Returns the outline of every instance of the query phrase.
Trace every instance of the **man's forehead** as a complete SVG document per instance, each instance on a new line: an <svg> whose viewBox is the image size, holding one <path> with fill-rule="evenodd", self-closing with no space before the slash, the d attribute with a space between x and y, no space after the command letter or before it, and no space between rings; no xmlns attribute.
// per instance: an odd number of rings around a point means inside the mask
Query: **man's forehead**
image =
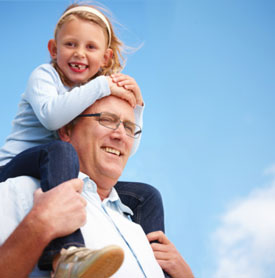
<svg viewBox="0 0 275 278"><path fill-rule="evenodd" d="M121 117L121 118L129 120L134 121L135 117L134 116L134 110L130 105L129 103L122 99L112 96L108 96L98 100L85 111L85 113L95 113L106 112L113 113Z"/></svg>

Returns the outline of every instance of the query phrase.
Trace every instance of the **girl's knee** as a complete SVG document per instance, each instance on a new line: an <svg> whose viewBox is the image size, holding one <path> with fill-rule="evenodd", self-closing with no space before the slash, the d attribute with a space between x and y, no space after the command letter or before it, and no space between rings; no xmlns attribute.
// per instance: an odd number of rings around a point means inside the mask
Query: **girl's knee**
<svg viewBox="0 0 275 278"><path fill-rule="evenodd" d="M162 199L160 191L156 188L148 184L143 184L142 182L142 191L144 195L144 201L148 200L152 201L153 199L154 203L162 204Z"/></svg>
<svg viewBox="0 0 275 278"><path fill-rule="evenodd" d="M49 156L51 159L55 159L59 160L68 161L65 163L72 163L78 165L79 164L78 157L77 153L75 149L70 143L58 140L55 141L50 143L48 148Z"/></svg>
<svg viewBox="0 0 275 278"><path fill-rule="evenodd" d="M76 151L72 145L70 143L58 140L55 141L51 143L50 144L49 150L58 154L75 154L77 155Z"/></svg>

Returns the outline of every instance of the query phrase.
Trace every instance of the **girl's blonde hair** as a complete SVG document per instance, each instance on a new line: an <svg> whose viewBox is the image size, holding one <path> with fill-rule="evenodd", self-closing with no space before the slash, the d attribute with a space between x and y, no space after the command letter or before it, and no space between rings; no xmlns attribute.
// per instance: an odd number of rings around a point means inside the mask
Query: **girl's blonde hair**
<svg viewBox="0 0 275 278"><path fill-rule="evenodd" d="M103 29L105 34L108 47L112 49L113 55L110 60L108 65L100 70L95 76L91 77L92 79L100 75L111 75L112 73L116 73L121 71L123 67L125 59L122 55L123 48L123 44L115 34L113 27L109 19L103 13L104 9L93 5L86 5L72 4L65 10L63 14L68 13L59 20L56 26L55 31L55 40L57 40L57 34L60 29L63 25L74 17L81 18L79 19L90 21L99 25ZM108 29L106 25L101 18L94 14L90 12L86 11L73 11L70 14L69 10L76 7L90 7L97 10L102 13L109 24L109 27L111 32L110 37L110 42L109 39L109 34ZM52 59L52 63L60 75L63 83L67 84L70 83L66 78L59 68L56 61Z"/></svg>

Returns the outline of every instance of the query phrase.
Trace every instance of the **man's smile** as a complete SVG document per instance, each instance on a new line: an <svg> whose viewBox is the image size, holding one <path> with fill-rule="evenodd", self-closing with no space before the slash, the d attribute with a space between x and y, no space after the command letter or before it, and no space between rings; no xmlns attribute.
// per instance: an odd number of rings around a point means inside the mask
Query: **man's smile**
<svg viewBox="0 0 275 278"><path fill-rule="evenodd" d="M105 152L113 154L119 156L121 155L121 152L119 150L109 147L103 147L103 148Z"/></svg>

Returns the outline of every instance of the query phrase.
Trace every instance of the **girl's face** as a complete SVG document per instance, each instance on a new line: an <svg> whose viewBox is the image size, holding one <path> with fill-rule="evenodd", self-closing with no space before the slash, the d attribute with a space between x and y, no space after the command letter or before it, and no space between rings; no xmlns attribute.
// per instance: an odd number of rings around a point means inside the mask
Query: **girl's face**
<svg viewBox="0 0 275 278"><path fill-rule="evenodd" d="M59 67L65 76L73 85L77 85L85 83L97 73L101 67L107 65L109 60L112 56L112 50L107 47L107 40L101 27L95 23L74 17L70 20L64 23L58 31L56 40L50 40L48 46L52 59L56 60Z"/></svg>

